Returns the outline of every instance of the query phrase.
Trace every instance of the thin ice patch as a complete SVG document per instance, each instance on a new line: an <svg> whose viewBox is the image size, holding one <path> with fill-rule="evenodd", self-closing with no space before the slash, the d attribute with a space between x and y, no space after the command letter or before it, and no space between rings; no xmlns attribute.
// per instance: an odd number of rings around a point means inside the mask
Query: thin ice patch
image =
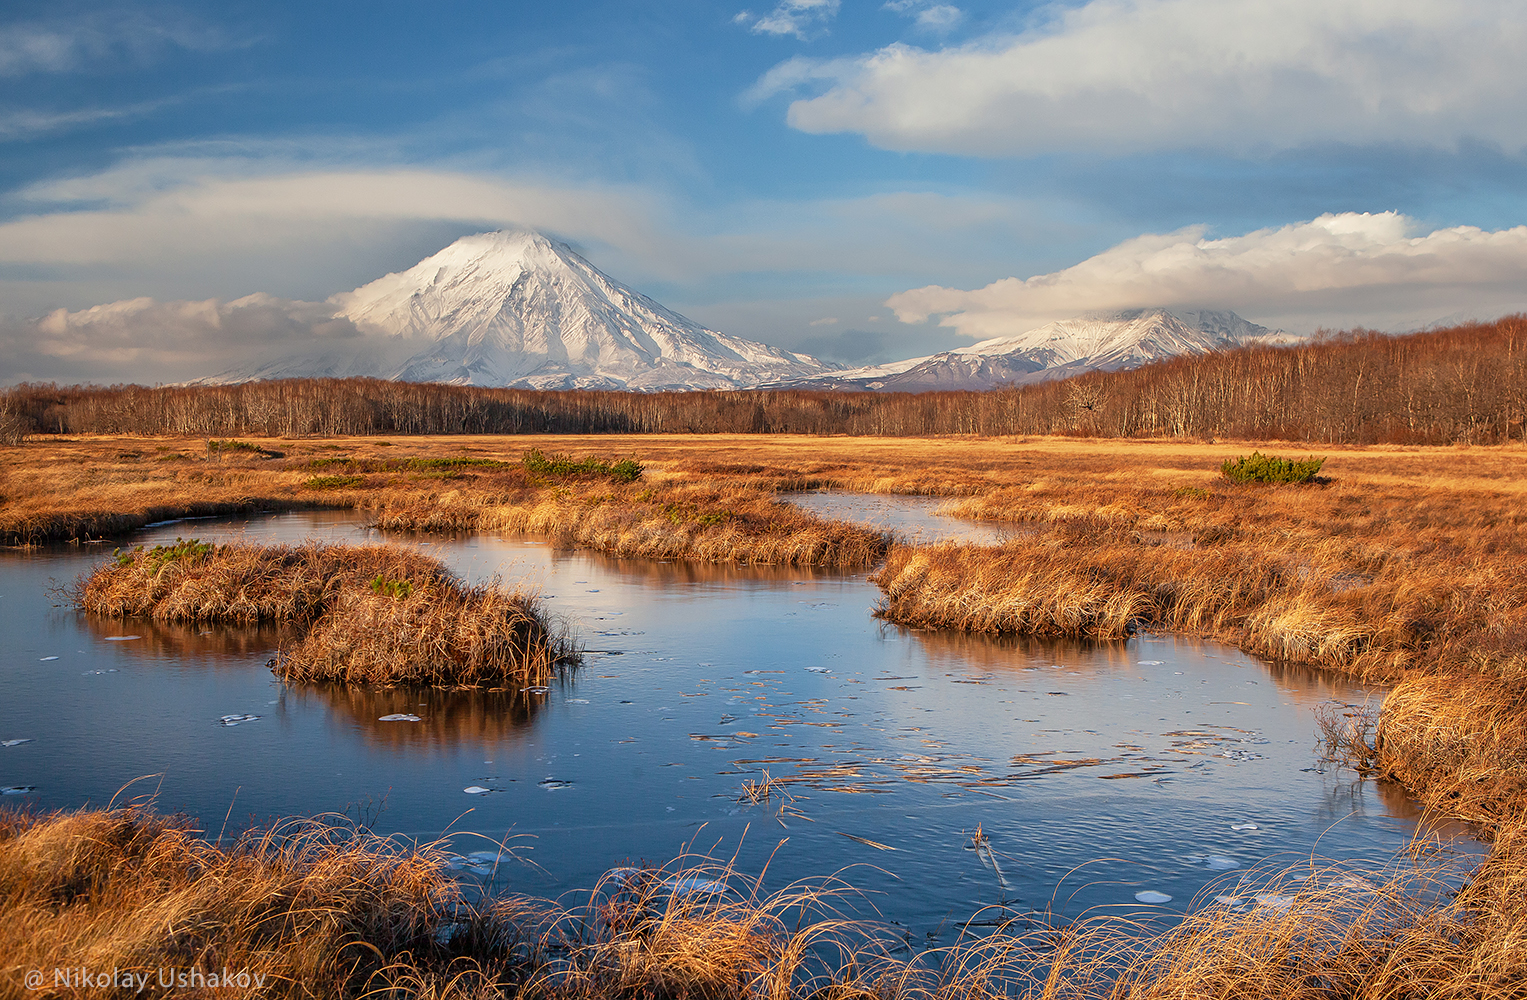
<svg viewBox="0 0 1527 1000"><path fill-rule="evenodd" d="M15 739L0 741L0 747L12 747L32 742L32 738L23 738L21 739Z"/></svg>
<svg viewBox="0 0 1527 1000"><path fill-rule="evenodd" d="M550 791L564 789L573 787L573 782L569 780L557 779L549 777L538 782L538 786Z"/></svg>
<svg viewBox="0 0 1527 1000"><path fill-rule="evenodd" d="M821 674L825 674L830 672L830 668L818 666L809 666L804 669L810 672Z"/></svg>
<svg viewBox="0 0 1527 1000"><path fill-rule="evenodd" d="M1233 831L1255 831L1259 829L1258 825L1252 822L1247 822L1243 823L1233 824L1229 827Z"/></svg>
<svg viewBox="0 0 1527 1000"><path fill-rule="evenodd" d="M0 789L0 795L10 795L27 794L35 791L37 786L7 786Z"/></svg>
<svg viewBox="0 0 1527 1000"><path fill-rule="evenodd" d="M140 635L127 635L123 636L104 637L104 641L118 642L142 639Z"/></svg>
<svg viewBox="0 0 1527 1000"><path fill-rule="evenodd" d="M258 715L248 714L233 714L220 717L219 724L225 727L229 727L236 726L242 723L256 721L262 718Z"/></svg>
<svg viewBox="0 0 1527 1000"><path fill-rule="evenodd" d="M378 721L391 722L418 722L422 721L421 717L408 713L396 713L379 717Z"/></svg>
<svg viewBox="0 0 1527 1000"><path fill-rule="evenodd" d="M56 660L60 657L56 655L51 655L49 656L41 657L38 662L46 662Z"/></svg>
<svg viewBox="0 0 1527 1000"><path fill-rule="evenodd" d="M1164 661L1154 660L1143 660L1137 661L1137 665L1153 666L1163 665Z"/></svg>
<svg viewBox="0 0 1527 1000"><path fill-rule="evenodd" d="M520 693L545 694L549 692L549 688L544 686L530 686L532 687L521 688Z"/></svg>
<svg viewBox="0 0 1527 1000"><path fill-rule="evenodd" d="M464 793L474 795L487 794L492 789L478 785L473 785L463 788Z"/></svg>
<svg viewBox="0 0 1527 1000"><path fill-rule="evenodd" d="M567 704L574 704L585 705L589 704L589 699L574 698L576 699L568 699L564 702Z"/></svg>
<svg viewBox="0 0 1527 1000"><path fill-rule="evenodd" d="M1152 904L1163 904L1171 901L1173 897L1168 894L1153 890L1144 890L1135 894L1135 899L1141 903Z"/></svg>
<svg viewBox="0 0 1527 1000"><path fill-rule="evenodd" d="M450 870L470 870L476 872L492 871L500 862L513 859L513 855L507 852L491 851L478 851L462 855L458 855L447 862L446 867Z"/></svg>

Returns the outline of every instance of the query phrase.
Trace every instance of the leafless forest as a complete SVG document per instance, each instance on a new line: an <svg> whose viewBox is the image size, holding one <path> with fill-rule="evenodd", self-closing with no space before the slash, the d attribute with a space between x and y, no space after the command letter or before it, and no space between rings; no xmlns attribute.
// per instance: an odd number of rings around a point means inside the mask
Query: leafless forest
<svg viewBox="0 0 1527 1000"><path fill-rule="evenodd" d="M5 392L0 419L8 438L28 434L117 433L268 436L487 433L787 433L907 436L941 434L1068 434L1107 437L1228 437L1336 443L1488 443L1522 437L1527 389L1527 314L1401 337L1363 330L1327 335L1297 347L1256 347L1158 363L1128 372L1096 373L1035 386L980 392L889 393L766 391L651 393L511 390L372 380L286 380L199 387L69 387L24 383Z"/></svg>

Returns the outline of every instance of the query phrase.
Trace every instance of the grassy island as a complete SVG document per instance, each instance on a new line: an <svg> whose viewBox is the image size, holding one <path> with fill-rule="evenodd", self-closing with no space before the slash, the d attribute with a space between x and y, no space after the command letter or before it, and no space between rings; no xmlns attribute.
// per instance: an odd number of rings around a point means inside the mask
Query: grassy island
<svg viewBox="0 0 1527 1000"><path fill-rule="evenodd" d="M76 604L86 612L117 617L148 617L167 621L251 624L273 620L301 624L307 631L298 642L279 651L271 666L284 681L377 685L462 685L471 686L540 685L577 659L575 646L567 633L551 626L536 596L493 583L473 587L461 583L439 561L402 546L208 544L178 539L175 544L121 551L76 586Z"/></svg>

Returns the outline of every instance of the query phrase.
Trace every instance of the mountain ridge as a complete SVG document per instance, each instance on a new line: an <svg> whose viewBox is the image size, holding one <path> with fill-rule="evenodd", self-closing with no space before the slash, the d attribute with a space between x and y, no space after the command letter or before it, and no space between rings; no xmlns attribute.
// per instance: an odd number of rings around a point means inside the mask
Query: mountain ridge
<svg viewBox="0 0 1527 1000"><path fill-rule="evenodd" d="M847 391L894 391L983 390L1002 385L1025 385L1069 377L1094 370L1119 371L1175 356L1199 354L1257 343L1283 344L1300 339L1253 323L1230 311L1137 309L1090 314L1041 326L1020 334L996 338L924 357L773 382L766 388L802 388Z"/></svg>

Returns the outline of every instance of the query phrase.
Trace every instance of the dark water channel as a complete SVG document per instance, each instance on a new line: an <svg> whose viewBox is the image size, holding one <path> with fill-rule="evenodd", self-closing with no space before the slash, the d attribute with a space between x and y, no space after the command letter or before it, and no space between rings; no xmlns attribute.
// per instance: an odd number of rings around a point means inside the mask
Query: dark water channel
<svg viewBox="0 0 1527 1000"><path fill-rule="evenodd" d="M590 652L574 678L542 695L381 692L284 688L265 667L279 633L91 619L47 595L109 555L101 546L6 552L0 598L1 739L0 777L7 802L50 808L106 803L129 781L151 773L160 811L185 811L210 828L341 809L380 809L374 828L429 840L447 829L505 837L536 865L505 863L498 874L514 890L553 896L590 886L611 867L702 851L756 875L771 855L769 885L840 871L886 914L921 935L1000 900L1020 909L1138 908L1141 891L1172 896L1160 909L1180 910L1207 885L1263 862L1292 864L1310 857L1388 859L1415 835L1418 819L1403 794L1318 763L1313 709L1326 700L1360 703L1377 695L1313 673L1275 668L1227 648L1160 636L1095 646L908 631L871 618L878 591L864 576L617 560L524 537L405 538L472 579L529 576L543 588L550 608L574 622ZM130 540L378 541L353 514L297 513L242 522L191 521L146 528ZM765 772L788 781L795 816L737 802L742 786ZM457 836L460 852L492 848L489 842ZM989 837L989 852L970 849L977 826Z"/></svg>

